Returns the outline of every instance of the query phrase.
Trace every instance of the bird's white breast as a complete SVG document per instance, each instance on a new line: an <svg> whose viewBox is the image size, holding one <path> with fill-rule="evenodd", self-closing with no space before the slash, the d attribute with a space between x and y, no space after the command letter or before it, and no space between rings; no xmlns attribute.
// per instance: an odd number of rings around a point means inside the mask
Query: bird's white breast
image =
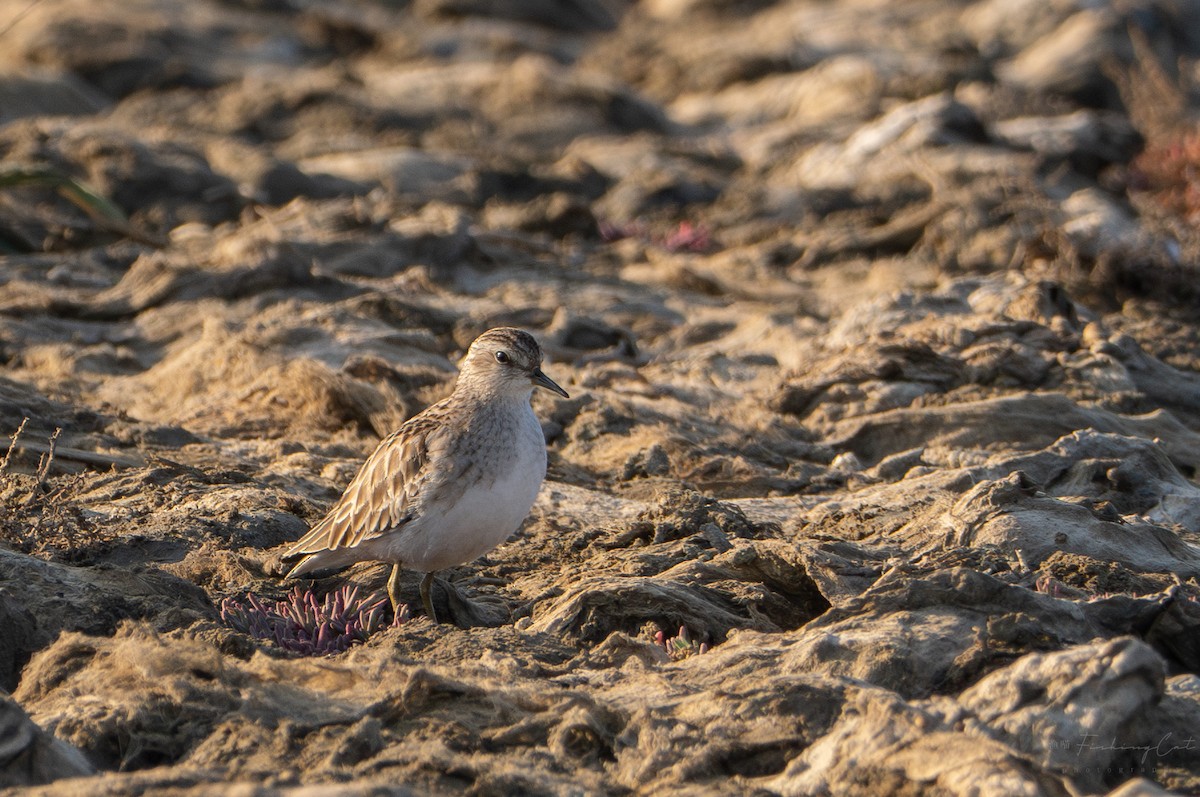
<svg viewBox="0 0 1200 797"><path fill-rule="evenodd" d="M545 436L527 400L521 410L508 418L504 431L477 441L474 450L458 451L453 455L473 457L477 464L462 477L465 482L453 501L426 504L418 518L389 540L389 559L398 560L406 567L425 572L435 571L472 561L506 540L523 523L536 497L546 472Z"/></svg>

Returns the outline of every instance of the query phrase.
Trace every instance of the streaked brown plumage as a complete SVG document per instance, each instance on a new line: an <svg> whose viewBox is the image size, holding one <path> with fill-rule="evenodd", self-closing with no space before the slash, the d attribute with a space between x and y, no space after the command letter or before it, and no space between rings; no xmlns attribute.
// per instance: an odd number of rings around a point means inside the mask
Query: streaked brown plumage
<svg viewBox="0 0 1200 797"><path fill-rule="evenodd" d="M284 560L301 559L287 575L292 578L318 569L339 568L365 559L394 562L387 589L394 609L398 607L397 580L401 566L426 573L420 589L426 614L436 622L430 595L433 572L475 559L509 537L525 518L543 479L546 465L545 442L529 401L534 387L541 386L567 397L566 392L541 372L542 351L530 334L511 328L495 328L480 335L469 349L452 395L408 420L377 447L328 514L284 554Z"/></svg>

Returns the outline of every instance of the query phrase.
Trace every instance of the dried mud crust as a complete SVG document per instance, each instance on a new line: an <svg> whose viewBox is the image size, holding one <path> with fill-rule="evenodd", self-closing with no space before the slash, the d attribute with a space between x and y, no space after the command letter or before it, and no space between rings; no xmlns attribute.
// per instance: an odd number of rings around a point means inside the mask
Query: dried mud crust
<svg viewBox="0 0 1200 797"><path fill-rule="evenodd" d="M1184 738L1200 721L1200 377L1197 355L1196 137L1188 132L1199 48L1187 2L1091 4L650 0L641 3L421 2L406 4L141 3L1 1L0 206L0 690L0 784L41 794L280 793L319 788L378 794L1134 794L1200 791L1200 753ZM382 436L451 389L457 360L474 336L497 324L527 327L544 343L548 372L573 398L534 397L549 449L549 478L526 524L494 552L439 576L433 598L447 626L414 617L334 656L303 658L221 621L223 599L285 600L278 555L329 507ZM298 586L320 597L349 586L365 598L381 591L389 567L369 562ZM419 574L404 573L400 590L415 607Z"/></svg>

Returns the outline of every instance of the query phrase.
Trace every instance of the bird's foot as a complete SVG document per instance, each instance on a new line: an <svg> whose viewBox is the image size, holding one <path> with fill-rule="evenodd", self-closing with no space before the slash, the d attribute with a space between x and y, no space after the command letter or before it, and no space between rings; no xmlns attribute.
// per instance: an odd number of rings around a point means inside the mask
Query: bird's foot
<svg viewBox="0 0 1200 797"><path fill-rule="evenodd" d="M386 586L388 596L393 612L394 622L400 619L403 604L399 601L399 586L400 564L394 564Z"/></svg>
<svg viewBox="0 0 1200 797"><path fill-rule="evenodd" d="M429 620L434 624L438 624L437 616L432 603L431 594L431 590L434 574L431 572L425 574L420 585L420 593L424 609Z"/></svg>

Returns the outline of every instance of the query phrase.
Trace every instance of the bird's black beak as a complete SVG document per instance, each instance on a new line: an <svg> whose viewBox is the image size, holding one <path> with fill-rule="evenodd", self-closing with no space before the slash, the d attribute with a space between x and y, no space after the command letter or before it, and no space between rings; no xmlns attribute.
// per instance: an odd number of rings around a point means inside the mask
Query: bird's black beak
<svg viewBox="0 0 1200 797"><path fill-rule="evenodd" d="M561 387L546 375L539 367L532 372L531 381L538 386L543 387L556 393L565 398L569 398L569 394Z"/></svg>

